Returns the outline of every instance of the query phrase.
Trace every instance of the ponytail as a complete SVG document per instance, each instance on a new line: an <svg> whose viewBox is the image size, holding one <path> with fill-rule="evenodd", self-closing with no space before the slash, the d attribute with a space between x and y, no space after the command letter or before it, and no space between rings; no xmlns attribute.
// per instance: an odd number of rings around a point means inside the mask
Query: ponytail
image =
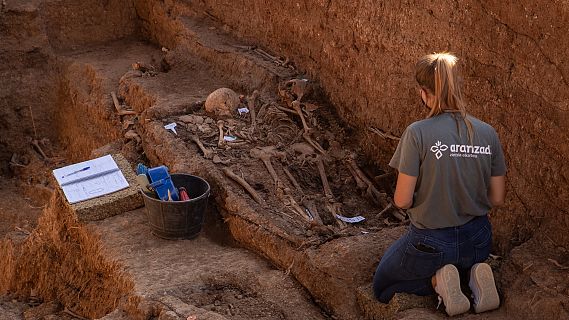
<svg viewBox="0 0 569 320"><path fill-rule="evenodd" d="M460 114L460 118L464 121L467 128L468 140L471 145L474 133L471 121L467 117L466 107L463 98L456 66L457 57L449 53L435 53L423 57L416 63L416 79L422 89L427 91L434 96L434 105L426 118L430 118L445 112L452 112L456 114ZM459 128L458 121L456 116L457 128Z"/></svg>

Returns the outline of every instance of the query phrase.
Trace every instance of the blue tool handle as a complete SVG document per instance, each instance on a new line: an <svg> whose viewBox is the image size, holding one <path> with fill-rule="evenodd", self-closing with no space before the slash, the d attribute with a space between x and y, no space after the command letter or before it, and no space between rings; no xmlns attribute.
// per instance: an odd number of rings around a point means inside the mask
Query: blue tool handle
<svg viewBox="0 0 569 320"><path fill-rule="evenodd" d="M141 163L139 163L138 162L136 170L138 176L140 174L146 174L147 176L148 171L148 167Z"/></svg>

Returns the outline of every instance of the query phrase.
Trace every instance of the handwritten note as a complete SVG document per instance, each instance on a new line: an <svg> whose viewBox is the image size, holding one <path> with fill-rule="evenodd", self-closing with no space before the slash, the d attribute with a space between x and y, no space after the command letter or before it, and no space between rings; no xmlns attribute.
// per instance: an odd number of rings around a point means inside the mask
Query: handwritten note
<svg viewBox="0 0 569 320"><path fill-rule="evenodd" d="M94 159L60 168L53 170L53 174L60 185L69 203L75 203L98 197L118 191L127 188L129 185L113 158L109 154L100 158Z"/></svg>

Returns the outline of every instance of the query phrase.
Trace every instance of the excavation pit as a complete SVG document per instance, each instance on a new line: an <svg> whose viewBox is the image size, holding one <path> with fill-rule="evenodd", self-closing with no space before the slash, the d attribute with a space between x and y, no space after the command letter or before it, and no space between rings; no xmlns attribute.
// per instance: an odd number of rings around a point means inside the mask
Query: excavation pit
<svg viewBox="0 0 569 320"><path fill-rule="evenodd" d="M450 47L465 60L465 82L474 114L497 127L510 165L508 206L492 214L496 242L494 266L503 301L501 309L483 316L489 319L526 318L567 319L567 203L566 145L553 142L566 140L566 85L562 58L565 36L534 19L528 28L519 18L540 1L525 1L518 7L495 3L435 3L428 7L390 2L379 5L363 4L359 7L335 2L289 6L285 3L252 1L239 6L210 1L58 1L5 1L0 6L0 60L10 62L0 65L0 163L3 191L0 232L7 238L0 249L19 266L43 262L38 270L27 269L28 280L39 273L46 278L39 287L2 278L0 292L8 290L32 306L53 299L62 304L52 314L68 318L69 312L92 318L105 315L141 318L193 315L233 319L323 319L444 318L442 312L413 300L381 308L367 292L377 262L390 243L406 231L395 210L384 211L395 178L385 165L406 125L421 117L415 103L409 67L425 48L424 31L435 26L457 39L433 40L432 47ZM54 167L91 158L101 153L121 152L131 164L166 165L174 172L187 172L204 177L211 184L212 196L202 234L193 240L170 241L153 238L142 208L99 221L80 224L51 205L37 223L38 216L55 188L49 174ZM235 114L223 119L205 111L204 102L210 93L225 86L240 94L241 107L254 107L257 124L251 132L253 114ZM117 272L100 291L109 294L102 298L96 294L100 276L95 266L106 266ZM365 222L344 226L332 214L340 212L347 217L364 216ZM1 300L0 309L19 317L9 300ZM244 145L220 142L220 134L248 142ZM63 262L84 261L85 270L57 263L69 254ZM549 24L562 26L564 22L542 10ZM304 95L296 91L307 77L312 87ZM249 191L228 175L229 171L249 184ZM165 124L177 122L177 135L164 129ZM48 267L68 276L52 279ZM4 264L2 274L11 275L13 264ZM35 250L32 239L50 250ZM293 99L300 99L301 116L297 111ZM311 208L307 220L299 208ZM313 221L317 210L322 223ZM31 251L38 253L20 261ZM63 295L52 293L58 287Z"/></svg>

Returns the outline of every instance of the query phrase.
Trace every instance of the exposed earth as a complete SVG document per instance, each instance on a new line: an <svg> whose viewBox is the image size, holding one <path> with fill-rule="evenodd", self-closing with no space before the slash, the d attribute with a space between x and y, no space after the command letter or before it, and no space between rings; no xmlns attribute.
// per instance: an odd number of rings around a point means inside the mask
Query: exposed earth
<svg viewBox="0 0 569 320"><path fill-rule="evenodd" d="M500 309L482 314L466 313L456 319L569 319L569 175L568 158L569 98L565 52L569 49L566 4L524 0L514 5L490 1L346 3L328 1L295 3L256 1L147 1L5 0L0 3L0 273L0 319L445 319L434 298L399 295L387 306L374 300L370 288L373 271L386 248L405 231L408 221L403 213L390 206L396 175L386 166L403 129L422 116L413 87L412 64L422 54L436 50L453 50L461 59L471 112L496 127L505 149L508 166L506 206L490 213L494 231L494 247L489 263L493 267L502 302ZM84 220L66 205L50 170L106 154L122 154L132 164L167 165L173 173L190 173L205 178L212 186L204 227L197 239L165 240L152 235L144 207L96 221ZM219 88L230 88L215 101L206 98ZM364 217L364 221L353 223L342 221L335 216ZM176 133L163 127L176 122Z"/></svg>

